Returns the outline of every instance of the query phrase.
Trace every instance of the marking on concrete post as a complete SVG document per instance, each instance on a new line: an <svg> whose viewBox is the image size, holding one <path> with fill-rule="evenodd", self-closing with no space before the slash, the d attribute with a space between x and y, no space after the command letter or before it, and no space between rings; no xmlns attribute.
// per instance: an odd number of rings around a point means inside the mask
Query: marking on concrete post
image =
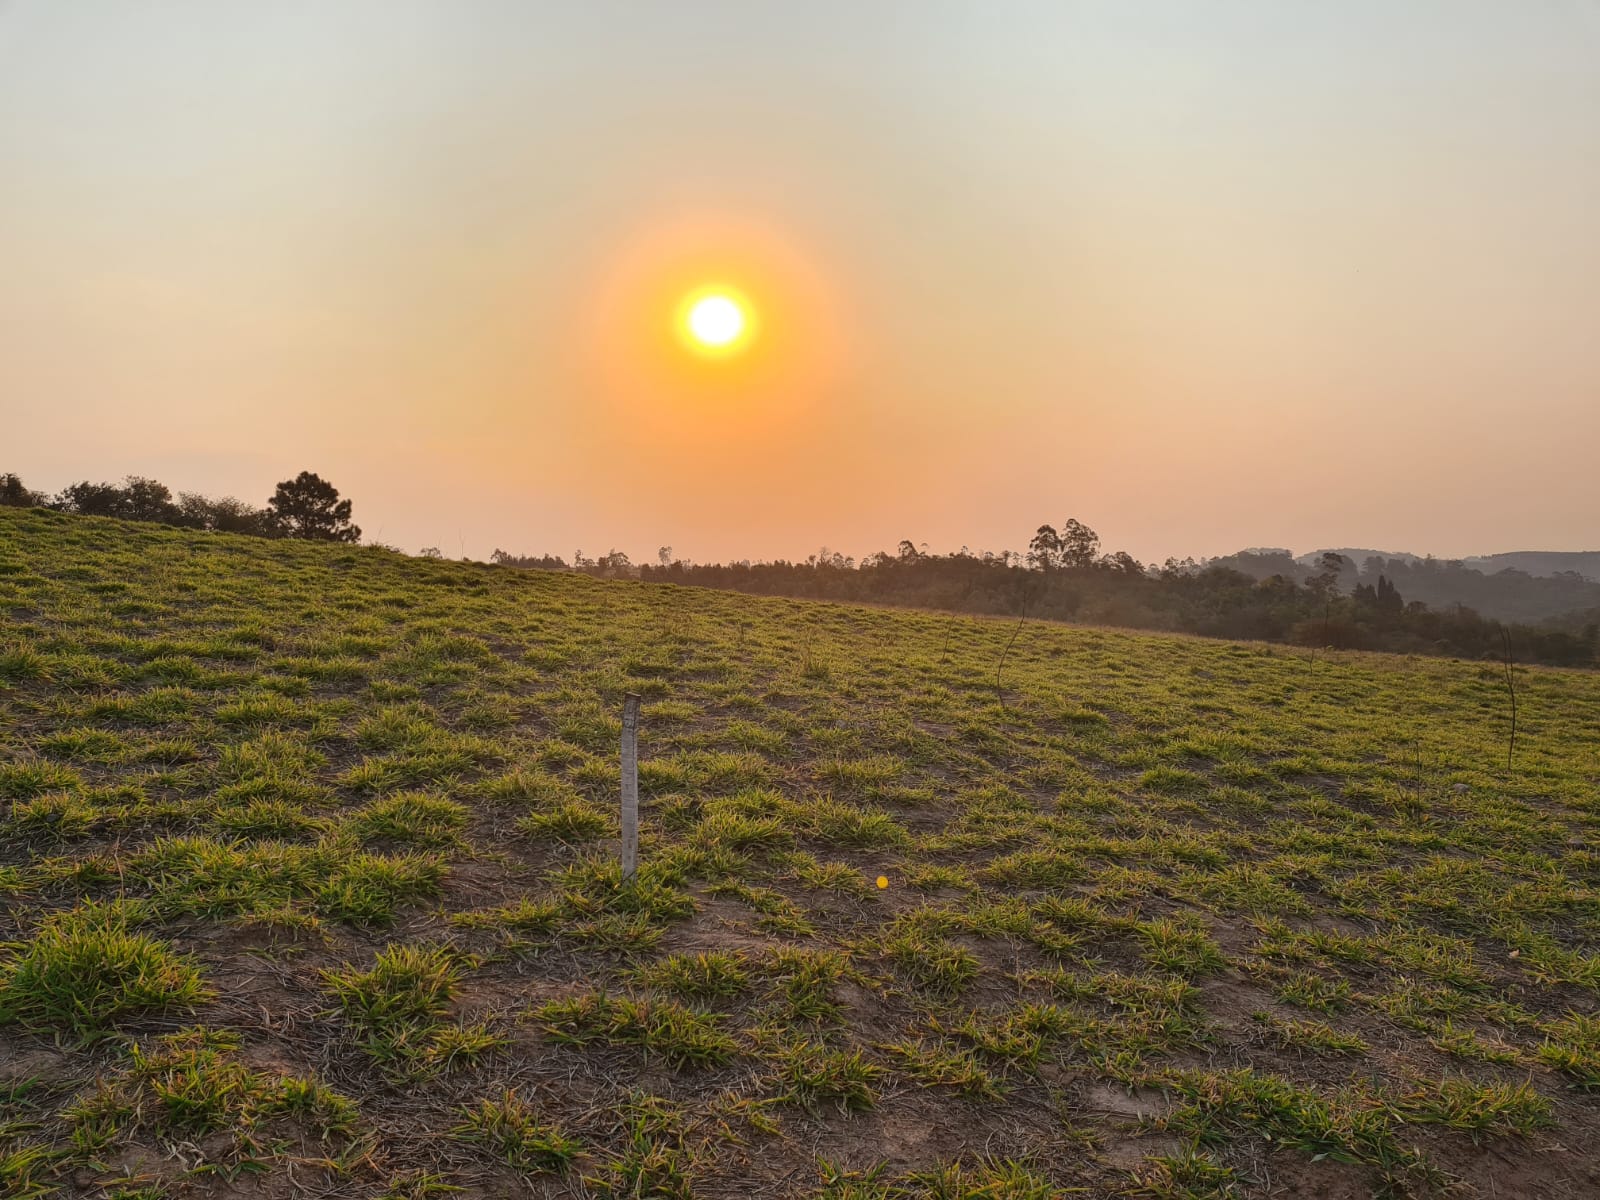
<svg viewBox="0 0 1600 1200"><path fill-rule="evenodd" d="M622 838L622 876L625 881L635 878L638 862L638 795L637 772L637 730L640 696L630 693L625 696L623 709L621 743L621 816Z"/></svg>

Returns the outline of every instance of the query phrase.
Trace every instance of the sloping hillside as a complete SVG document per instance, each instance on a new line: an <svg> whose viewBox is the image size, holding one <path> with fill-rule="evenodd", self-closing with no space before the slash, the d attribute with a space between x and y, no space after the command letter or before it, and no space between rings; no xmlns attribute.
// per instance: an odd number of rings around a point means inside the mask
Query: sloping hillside
<svg viewBox="0 0 1600 1200"><path fill-rule="evenodd" d="M1592 1196L1600 1186L1600 1034L1596 828L1600 676L1518 670L1517 739L1508 767L1508 692L1500 669L1441 660L1354 656L818 604L404 558L387 552L183 533L36 511L0 511L0 1090L0 1194L8 1196L703 1196L949 1197L1371 1195ZM616 867L619 706L630 690L643 694L644 868L630 885Z"/></svg>

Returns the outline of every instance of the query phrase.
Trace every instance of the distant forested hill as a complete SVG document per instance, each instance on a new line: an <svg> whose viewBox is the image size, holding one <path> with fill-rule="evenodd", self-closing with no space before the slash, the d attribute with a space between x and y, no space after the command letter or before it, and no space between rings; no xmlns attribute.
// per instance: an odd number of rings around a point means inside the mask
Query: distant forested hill
<svg viewBox="0 0 1600 1200"><path fill-rule="evenodd" d="M1459 603L1498 620L1537 623L1582 610L1600 607L1600 584L1573 573L1543 576L1516 569L1499 569L1490 573L1463 562L1430 559L1406 560L1367 560L1362 575L1384 574L1408 600L1419 600L1440 611Z"/></svg>
<svg viewBox="0 0 1600 1200"><path fill-rule="evenodd" d="M1570 618L1571 614L1600 608L1600 553L1515 552L1463 560L1451 560L1348 549L1295 557L1285 550L1254 550L1212 560L1207 565L1232 568L1261 581L1277 574L1302 583L1323 571L1323 555L1338 554L1344 561L1336 582L1347 595L1359 584L1372 585L1381 574L1397 587L1405 601L1420 601L1441 612L1462 604L1491 619L1531 623ZM1569 565L1557 571L1546 569L1561 564L1579 564L1593 560L1591 577Z"/></svg>
<svg viewBox="0 0 1600 1200"><path fill-rule="evenodd" d="M1516 551L1485 555L1465 556L1458 561L1487 575L1510 569L1538 577L1549 577L1573 572L1600 583L1600 550L1590 551ZM1422 561L1424 557L1413 553L1344 547L1318 550L1294 557L1296 562L1307 568L1315 568L1325 553L1336 553L1360 565L1370 558L1415 562ZM1289 553L1285 551L1248 550L1244 554Z"/></svg>
<svg viewBox="0 0 1600 1200"><path fill-rule="evenodd" d="M1535 576L1552 576L1568 572L1574 572L1594 581L1600 581L1600 551L1559 552L1555 551L1516 551L1484 556L1467 557L1463 562L1488 574L1511 568Z"/></svg>
<svg viewBox="0 0 1600 1200"><path fill-rule="evenodd" d="M1411 561L1419 560L1422 556L1407 552L1400 552L1366 548L1343 547L1319 549L1296 557L1295 561L1308 568L1316 568L1325 554L1333 553L1349 559L1358 565L1370 558L1378 558Z"/></svg>

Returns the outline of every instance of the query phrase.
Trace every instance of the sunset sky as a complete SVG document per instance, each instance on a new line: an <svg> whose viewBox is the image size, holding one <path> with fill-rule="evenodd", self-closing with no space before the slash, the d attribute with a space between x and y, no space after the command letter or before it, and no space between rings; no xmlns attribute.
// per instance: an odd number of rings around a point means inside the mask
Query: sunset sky
<svg viewBox="0 0 1600 1200"><path fill-rule="evenodd" d="M623 551L646 560L664 543L697 560L870 552L909 537L935 548L1023 548L1034 526L1075 515L1142 559L1225 553L1247 545L1372 546L1449 555L1600 546L1600 5L1589 0L1150 2L514 2L160 3L0 0L0 465L38 489L144 473L180 489L263 500L277 480L315 469L350 495L368 538L448 553ZM708 284L738 289L759 324L738 354L695 354L675 326L684 296Z"/></svg>

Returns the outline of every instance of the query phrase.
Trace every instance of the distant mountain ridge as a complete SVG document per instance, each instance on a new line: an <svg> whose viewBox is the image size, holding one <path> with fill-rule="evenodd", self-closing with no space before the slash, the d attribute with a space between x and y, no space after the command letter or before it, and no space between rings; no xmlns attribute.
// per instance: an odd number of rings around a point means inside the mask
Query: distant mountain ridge
<svg viewBox="0 0 1600 1200"><path fill-rule="evenodd" d="M1340 594L1354 595L1357 587L1394 587L1404 601L1420 601L1438 612L1462 605L1487 618L1579 630L1600 621L1600 552L1514 552L1461 559L1422 557L1409 553L1347 547L1295 556L1282 548L1257 548L1209 561L1205 565L1236 570L1261 581L1278 575L1302 583L1323 574L1322 557L1331 552L1345 559L1334 583Z"/></svg>
<svg viewBox="0 0 1600 1200"><path fill-rule="evenodd" d="M1549 576L1565 572L1575 572L1590 579L1600 581L1600 550L1570 552L1548 551L1518 551L1465 558L1465 563L1487 573L1508 569L1520 570L1534 576Z"/></svg>
<svg viewBox="0 0 1600 1200"><path fill-rule="evenodd" d="M1351 560L1359 567L1370 557L1399 560L1409 562L1419 561L1424 557L1413 553L1382 550L1345 547L1347 548L1323 548L1295 557L1295 561L1306 567L1317 566L1324 554L1335 553Z"/></svg>
<svg viewBox="0 0 1600 1200"><path fill-rule="evenodd" d="M1550 577L1567 572L1574 572L1592 581L1600 582L1600 550L1588 551L1516 551L1449 559L1440 558L1439 561L1458 561L1487 575L1512 568L1537 577ZM1294 558L1303 566L1315 566L1326 552L1338 553L1361 566L1369 556L1412 563L1423 561L1424 557L1413 553L1354 548L1320 549Z"/></svg>

